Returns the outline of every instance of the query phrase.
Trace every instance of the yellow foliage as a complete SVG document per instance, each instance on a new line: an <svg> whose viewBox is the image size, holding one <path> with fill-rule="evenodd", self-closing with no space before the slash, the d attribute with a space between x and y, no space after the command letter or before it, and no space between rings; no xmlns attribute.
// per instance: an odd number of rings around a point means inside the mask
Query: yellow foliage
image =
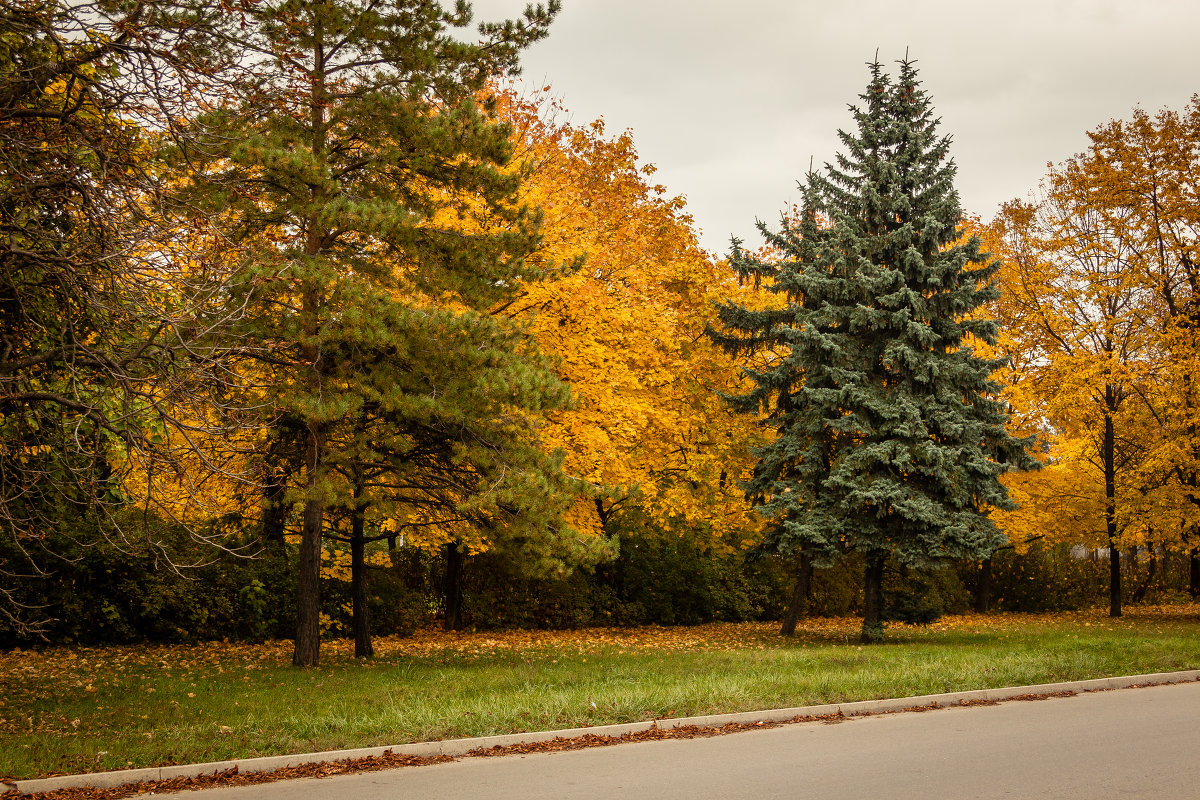
<svg viewBox="0 0 1200 800"><path fill-rule="evenodd" d="M1022 510L1000 517L1015 542L1026 534L1093 546L1150 544L1194 548L1200 525L1200 348L1194 334L1199 272L1196 249L1200 212L1194 178L1200 157L1192 145L1200 131L1200 98L1183 113L1165 111L1154 117L1137 110L1131 122L1112 122L1091 133L1092 148L1050 171L1035 203L1010 202L982 232L989 248L1004 262L1000 276L1003 294L995 309L1005 326L1000 349L1011 361L1000 376L1019 427L1048 441L1047 468L1040 473L1008 478Z"/></svg>
<svg viewBox="0 0 1200 800"><path fill-rule="evenodd" d="M612 502L634 494L663 520L682 518L723 530L751 525L737 480L749 466L747 450L760 434L726 409L716 392L734 389L738 370L703 334L715 301L738 291L730 273L701 250L683 197L670 197L663 186L649 182L654 168L640 165L630 131L608 138L602 120L579 127L553 121L554 104L524 101L509 91L502 96L501 112L515 127L528 171L524 200L544 211L542 246L531 260L531 269L547 271L583 261L582 267L556 280L529 283L518 300L497 311L527 321L542 349L556 357L560 375L571 384L577 402L573 409L549 414L542 434L547 446L564 450L568 472L586 482ZM584 501L573 516L582 531L600 527L599 510Z"/></svg>

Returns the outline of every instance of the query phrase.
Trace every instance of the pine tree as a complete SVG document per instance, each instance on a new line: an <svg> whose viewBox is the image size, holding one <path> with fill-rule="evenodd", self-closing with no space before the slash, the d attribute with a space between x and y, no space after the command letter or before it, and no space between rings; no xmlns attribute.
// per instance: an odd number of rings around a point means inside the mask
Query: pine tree
<svg viewBox="0 0 1200 800"><path fill-rule="evenodd" d="M1002 535L988 518L988 509L1013 507L998 477L1008 468L1035 468L1025 440L1011 438L991 374L1002 362L977 356L971 340L995 343L996 324L980 315L981 306L998 296L991 280L997 268L973 237L962 241L960 204L953 183L956 170L914 66L906 58L894 84L876 61L860 107L851 107L857 131L838 133L846 151L821 173L806 176L801 217L773 234L760 224L768 243L784 255L774 261L749 256L736 241L730 262L742 276L760 279L781 300L763 311L727 304L718 309L725 330L710 334L732 354L758 354L759 367L744 369L753 388L729 401L742 412L764 412L776 439L758 452L756 470L745 488L761 514L773 522L770 540L781 552L807 552L821 561L853 549L865 557L863 642L874 642L882 636L882 578L887 558L918 567L951 557L982 557L1001 543Z"/></svg>
<svg viewBox="0 0 1200 800"><path fill-rule="evenodd" d="M532 276L524 258L537 243L537 215L517 201L520 171L505 169L513 155L509 128L497 122L487 101L479 101L490 78L515 71L520 50L545 35L558 3L527 8L524 20L480 25L478 43L451 35L471 21L470 5L461 0L448 10L434 0L268 0L238 5L227 33L240 52L243 70L213 87L213 110L194 122L202 134L177 155L196 175L176 199L207 213L231 246L221 256L234 264L229 301L247 310L246 323L234 332L243 344L258 348L259 360L242 370L261 376L273 419L286 424L301 451L293 491L280 495L278 479L272 482L273 507L301 507L295 666L314 666L318 662L320 562L325 529L348 520L356 550L364 543L367 510L389 513L416 531L463 525L513 529L525 539L576 539L560 518L569 499L555 460L539 454L526 414L567 403L568 391L533 353L520 329L486 313ZM466 234L460 220L475 214L492 221L484 233Z"/></svg>

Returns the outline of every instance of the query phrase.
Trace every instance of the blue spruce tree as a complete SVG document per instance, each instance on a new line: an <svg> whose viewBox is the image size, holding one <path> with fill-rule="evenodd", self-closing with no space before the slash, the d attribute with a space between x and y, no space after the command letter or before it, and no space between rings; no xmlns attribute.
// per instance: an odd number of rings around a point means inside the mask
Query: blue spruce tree
<svg viewBox="0 0 1200 800"><path fill-rule="evenodd" d="M876 61L860 107L851 107L857 131L838 133L845 150L821 174L810 172L803 184L802 214L775 233L758 226L780 258L754 258L735 241L730 261L741 276L760 281L782 301L763 311L727 303L718 309L723 329L709 334L734 356L758 356L744 371L753 388L728 400L745 413L762 413L776 434L772 443L756 451L759 461L745 488L760 514L771 521L768 545L822 563L855 549L865 558L863 642L879 641L883 631L883 573L889 557L906 566L927 566L947 558L988 556L1004 539L988 516L989 509L1014 507L998 477L1009 468L1036 468L1026 440L1011 438L1005 427L1006 412L990 374L1004 362L976 355L971 341L994 343L998 326L979 311L998 294L991 280L997 269L974 238L964 240L949 137L939 135L931 101L919 84L914 64L905 58L894 83Z"/></svg>

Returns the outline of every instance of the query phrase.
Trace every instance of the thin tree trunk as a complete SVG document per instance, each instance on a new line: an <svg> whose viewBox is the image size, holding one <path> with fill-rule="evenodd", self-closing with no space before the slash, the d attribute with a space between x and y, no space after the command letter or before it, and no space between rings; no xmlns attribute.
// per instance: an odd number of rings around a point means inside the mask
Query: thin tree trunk
<svg viewBox="0 0 1200 800"><path fill-rule="evenodd" d="M319 662L320 628L320 565L324 502L316 493L323 459L323 432L319 427L310 431L307 458L307 486L310 497L305 501L297 578L297 627L292 665L299 667L317 666Z"/></svg>
<svg viewBox="0 0 1200 800"><path fill-rule="evenodd" d="M597 497L594 501L600 523L601 531L606 532L606 526L612 511L611 507L606 507L603 498Z"/></svg>
<svg viewBox="0 0 1200 800"><path fill-rule="evenodd" d="M446 546L445 553L446 562L443 583L443 590L445 614L443 626L445 631L459 631L463 628L462 611L462 593L463 571L465 558L457 543L451 543Z"/></svg>
<svg viewBox="0 0 1200 800"><path fill-rule="evenodd" d="M782 624L780 633L784 636L790 636L794 635L800 616L806 608L811 586L811 579L813 571L813 560L810 554L801 551L799 561L799 568L793 593L787 614Z"/></svg>
<svg viewBox="0 0 1200 800"><path fill-rule="evenodd" d="M352 612L352 628L354 637L356 658L372 658L374 654L370 628L368 601L368 572L365 561L365 515L366 507L361 503L365 488L361 469L356 469L354 492L355 505L352 513L350 542L351 548Z"/></svg>
<svg viewBox="0 0 1200 800"><path fill-rule="evenodd" d="M1189 552L1189 561L1188 592L1193 598L1200 597L1200 548L1192 548Z"/></svg>
<svg viewBox="0 0 1200 800"><path fill-rule="evenodd" d="M283 481L270 478L263 491L264 506L261 527L261 540L263 547L270 551L276 552L282 549L285 543L286 521L291 512L292 505L285 502L286 485Z"/></svg>
<svg viewBox="0 0 1200 800"><path fill-rule="evenodd" d="M992 557L987 557L980 562L973 601L973 608L978 613L987 613L990 609L990 598L992 586Z"/></svg>
<svg viewBox="0 0 1200 800"><path fill-rule="evenodd" d="M1111 414L1106 414L1102 457L1103 461L1105 481L1105 519L1109 553L1110 571L1109 592L1111 617L1122 617L1122 588L1121 561L1117 538L1117 523L1115 507L1115 440L1113 418ZM1110 395L1114 390L1110 386L1105 392Z"/></svg>
<svg viewBox="0 0 1200 800"><path fill-rule="evenodd" d="M883 625L882 621L883 609L882 582L886 557L885 553L868 553L864 569L864 617L861 638L862 644L871 644L881 641L883 637Z"/></svg>
<svg viewBox="0 0 1200 800"><path fill-rule="evenodd" d="M325 447L329 424L316 412L309 414L305 421L308 433L306 460L306 493L297 584L297 630L293 660L293 666L317 666L319 662L320 630L320 563L322 530L325 502L321 487L326 469ZM301 326L304 336L301 352L303 363L307 365L304 376L306 391L314 403L322 395L323 381L320 344L317 336L320 326L320 312L324 304L320 281L311 278L305 283L302 295ZM319 163L326 157L325 104L325 53L323 43L323 30L318 19L314 31L313 68L309 114L312 130L311 153ZM305 255L314 258L319 257L325 246L324 237L327 230L314 212L307 220ZM313 206L317 206L323 201L322 188L314 189Z"/></svg>
<svg viewBox="0 0 1200 800"><path fill-rule="evenodd" d="M293 504L285 501L287 489L287 477L281 465L282 460L273 448L267 453L266 466L268 471L263 488L263 508L260 537L263 547L272 552L279 552L285 546L286 522L291 512Z"/></svg>
<svg viewBox="0 0 1200 800"><path fill-rule="evenodd" d="M1144 581L1139 584L1137 589L1133 593L1130 600L1135 603L1139 603L1143 601L1157 576L1158 561L1153 544L1147 544L1146 551L1148 556L1147 569L1147 573ZM1131 561L1136 564L1136 560L1133 554L1136 553L1136 547L1131 548Z"/></svg>
<svg viewBox="0 0 1200 800"><path fill-rule="evenodd" d="M394 534L387 536L388 554L389 562L392 569L398 573L400 566L400 562L398 548L398 536Z"/></svg>

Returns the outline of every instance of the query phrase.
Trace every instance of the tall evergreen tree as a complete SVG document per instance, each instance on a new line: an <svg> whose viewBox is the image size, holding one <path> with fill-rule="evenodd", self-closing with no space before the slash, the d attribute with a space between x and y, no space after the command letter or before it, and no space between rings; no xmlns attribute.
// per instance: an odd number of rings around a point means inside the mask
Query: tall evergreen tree
<svg viewBox="0 0 1200 800"><path fill-rule="evenodd" d="M977 355L971 340L994 343L997 324L979 314L983 305L998 296L991 280L997 268L974 237L963 241L949 137L939 136L931 102L919 83L913 61L903 60L895 84L877 62L870 65L871 81L853 113L857 131L838 134L847 152L806 179L801 217L775 234L760 226L769 244L783 254L778 260L751 257L736 243L730 260L740 275L767 279L767 290L781 299L761 311L727 303L718 310L725 330L710 334L733 354L759 354L758 367L744 369L753 388L729 400L743 412L764 412L776 438L757 452L759 462L746 488L761 514L773 521L771 541L783 552L805 551L822 560L852 548L865 556L863 642L877 641L882 635L882 584L885 561L893 556L904 565L924 565L949 557L985 557L1003 540L987 510L1013 507L998 476L1008 468L1035 468L1025 442L1008 435L998 386L988 377L1002 362Z"/></svg>
<svg viewBox="0 0 1200 800"><path fill-rule="evenodd" d="M528 8L523 20L481 25L477 43L451 34L471 21L470 5L462 0L447 10L434 0L269 0L236 4L228 34L242 54L242 72L213 87L213 111L195 122L204 135L177 154L199 175L178 197L210 215L225 231L236 276L230 302L249 311L238 337L259 347L260 360L245 369L262 376L275 418L287 421L303 451L296 490L271 502L278 509L293 502L301 508L295 665L318 663L320 562L323 534L338 512L352 520L351 536L362 545L363 510L387 508L419 529L447 522L521 526L532 534L569 533L560 520L567 496L554 460L539 456L524 414L567 402L567 390L533 354L520 330L485 313L531 275L523 259L537 243L537 216L516 201L520 172L505 169L512 156L509 132L478 98L492 76L514 71L520 50L545 35L558 3ZM484 233L467 234L461 218L483 214L494 223Z"/></svg>

